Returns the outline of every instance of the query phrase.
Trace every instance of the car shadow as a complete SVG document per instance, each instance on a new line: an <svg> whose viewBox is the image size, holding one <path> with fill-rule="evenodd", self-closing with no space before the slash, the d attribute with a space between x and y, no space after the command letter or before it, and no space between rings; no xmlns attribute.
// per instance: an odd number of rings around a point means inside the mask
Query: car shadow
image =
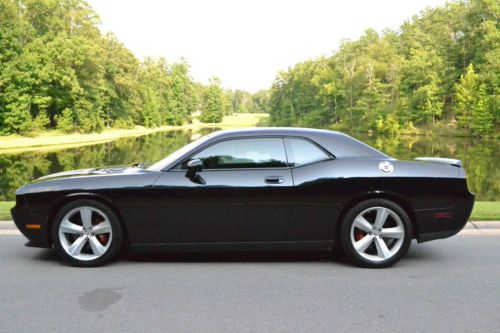
<svg viewBox="0 0 500 333"><path fill-rule="evenodd" d="M263 251L241 252L210 252L200 253L178 252L158 252L134 253L128 250L123 250L117 259L117 263L183 263L288 263L302 263L306 262L329 263L345 266L354 267L343 254L339 247L332 251L292 251L280 252L276 251L270 252ZM402 260L407 262L426 261L435 261L446 260L441 253L431 246L420 244L414 242L407 253ZM68 265L65 261L60 258L54 250L40 249L32 258L38 261L51 262L55 264Z"/></svg>
<svg viewBox="0 0 500 333"><path fill-rule="evenodd" d="M39 249L36 254L35 253L34 259L39 261L52 262L64 263L64 260L58 256L55 250L51 249Z"/></svg>
<svg viewBox="0 0 500 333"><path fill-rule="evenodd" d="M152 253L136 253L126 252L121 255L119 260L123 261L143 263L158 262L175 262L198 263L253 263L282 262L286 263L297 262L325 262L336 263L346 265L350 265L346 258L339 252L317 251L295 251L277 252L253 251L251 252L223 252L191 253L162 252Z"/></svg>

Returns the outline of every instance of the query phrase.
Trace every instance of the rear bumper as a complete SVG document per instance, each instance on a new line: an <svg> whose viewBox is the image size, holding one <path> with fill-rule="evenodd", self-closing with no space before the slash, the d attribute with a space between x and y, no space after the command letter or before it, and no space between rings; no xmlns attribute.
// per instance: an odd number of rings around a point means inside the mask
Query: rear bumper
<svg viewBox="0 0 500 333"><path fill-rule="evenodd" d="M449 208L426 210L421 210L416 212L419 229L417 235L417 240L419 243L438 239L448 238L456 234L462 230L468 221L474 205L475 195L469 192L464 198L458 198L454 200L454 206Z"/></svg>
<svg viewBox="0 0 500 333"><path fill-rule="evenodd" d="M49 248L51 247L46 226L47 224L45 218L33 214L28 205L23 195L16 198L16 205L11 210L11 214L16 225L19 230L28 240L26 246L32 247ZM38 224L40 228L33 228L33 226L37 226Z"/></svg>

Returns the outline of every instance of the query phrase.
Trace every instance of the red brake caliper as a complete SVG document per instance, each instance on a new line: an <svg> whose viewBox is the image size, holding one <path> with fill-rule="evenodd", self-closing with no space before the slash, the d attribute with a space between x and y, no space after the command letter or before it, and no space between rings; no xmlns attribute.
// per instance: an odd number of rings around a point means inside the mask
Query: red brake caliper
<svg viewBox="0 0 500 333"><path fill-rule="evenodd" d="M364 239L365 234L364 236L361 232L356 232L355 235L355 239L356 241L360 241L363 237Z"/></svg>
<svg viewBox="0 0 500 333"><path fill-rule="evenodd" d="M96 237L102 245L106 245L108 241L109 237L109 235L107 234L97 234ZM101 219L98 219L100 220L97 220L95 225L97 225L103 222L105 220Z"/></svg>

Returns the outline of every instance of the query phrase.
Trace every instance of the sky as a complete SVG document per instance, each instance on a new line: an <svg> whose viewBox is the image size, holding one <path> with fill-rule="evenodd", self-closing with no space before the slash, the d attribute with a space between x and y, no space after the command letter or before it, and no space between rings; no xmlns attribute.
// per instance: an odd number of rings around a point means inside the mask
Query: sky
<svg viewBox="0 0 500 333"><path fill-rule="evenodd" d="M270 87L277 73L297 63L323 55L331 55L338 47L342 39L358 39L367 28L373 28L380 32L385 28L397 29L404 21L426 8L444 4L445 0L287 0L103 0L88 0L101 19L101 29L104 33L113 32L140 60L147 56L163 56L170 62L178 61L183 56L191 66L191 75L195 81L206 83L211 76L218 76L225 88L242 89L253 92Z"/></svg>

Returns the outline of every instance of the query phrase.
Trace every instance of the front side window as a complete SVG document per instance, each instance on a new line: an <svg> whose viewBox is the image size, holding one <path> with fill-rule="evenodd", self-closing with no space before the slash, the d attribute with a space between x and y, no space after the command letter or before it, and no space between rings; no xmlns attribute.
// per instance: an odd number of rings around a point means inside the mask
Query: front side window
<svg viewBox="0 0 500 333"><path fill-rule="evenodd" d="M291 166L298 166L315 162L331 158L326 152L316 145L308 140L291 138L285 138L286 151L288 155L288 159Z"/></svg>
<svg viewBox="0 0 500 333"><path fill-rule="evenodd" d="M191 157L191 159L201 159L204 169L223 169L246 168L268 168L287 167L287 161L282 138L253 138L251 139L236 139L224 141L211 146Z"/></svg>

